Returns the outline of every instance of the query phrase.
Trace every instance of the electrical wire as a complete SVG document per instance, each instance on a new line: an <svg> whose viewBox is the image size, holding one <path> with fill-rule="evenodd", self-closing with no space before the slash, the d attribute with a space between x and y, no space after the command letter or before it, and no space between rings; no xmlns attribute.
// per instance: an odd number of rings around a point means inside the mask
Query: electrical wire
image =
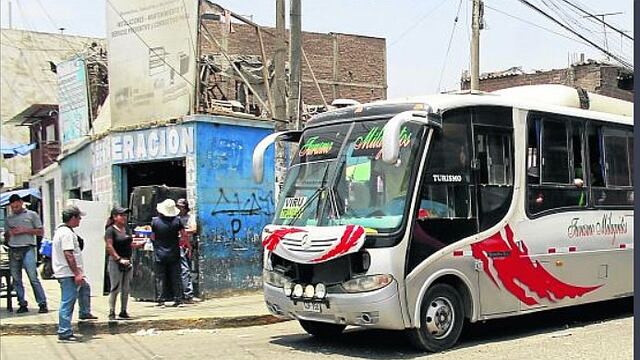
<svg viewBox="0 0 640 360"><path fill-rule="evenodd" d="M424 14L404 31L393 41L389 44L389 48L390 47L394 45L400 41L403 37L411 31L428 17L434 14L436 10L442 6L447 0L444 0L441 2L433 8L429 10Z"/></svg>
<svg viewBox="0 0 640 360"><path fill-rule="evenodd" d="M621 35L631 40L635 40L632 37L628 35L623 31L611 25L605 21L600 19L595 15L585 10L578 5L571 2L572 1L564 0L559 0L576 9L577 10L586 15L589 15L589 19L590 18L604 25L617 32Z"/></svg>
<svg viewBox="0 0 640 360"><path fill-rule="evenodd" d="M568 31L572 33L596 48L605 54L617 61L625 67L633 71L633 65L628 62L620 57L607 50L603 48L599 45L590 40L583 35L564 24L538 7L534 5L530 2L526 0L517 0L525 5L536 11L563 28Z"/></svg>
<svg viewBox="0 0 640 360"><path fill-rule="evenodd" d="M436 92L439 92L441 87L443 75L445 70L453 38L458 21L461 7L462 3L463 0L460 0L454 20L454 22L448 43L448 44L444 59L437 88L436 87Z"/></svg>
<svg viewBox="0 0 640 360"><path fill-rule="evenodd" d="M523 22L530 25L546 31L562 37L579 43L585 45L590 45L583 41L578 40L574 38L555 31L545 27L524 19L508 13L493 7L489 6L485 4L484 7L501 14Z"/></svg>

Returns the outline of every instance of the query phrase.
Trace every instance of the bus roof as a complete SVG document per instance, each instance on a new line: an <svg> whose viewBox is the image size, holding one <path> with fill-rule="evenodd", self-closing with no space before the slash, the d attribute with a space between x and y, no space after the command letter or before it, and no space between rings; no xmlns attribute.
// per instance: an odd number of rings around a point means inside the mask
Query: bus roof
<svg viewBox="0 0 640 360"><path fill-rule="evenodd" d="M442 113L448 110L462 107L475 106L498 106L553 113L563 115L603 121L633 126L632 112L634 103L590 93L586 93L592 106L601 111L581 109L578 92L575 88L559 85L533 85L506 89L491 93L472 91L461 91L453 93L424 96L410 97L402 99L380 101L347 107L324 113L315 116L308 121L307 126L313 126L323 123L340 122L347 119L392 116L403 111L414 110L425 110L429 108L435 113Z"/></svg>

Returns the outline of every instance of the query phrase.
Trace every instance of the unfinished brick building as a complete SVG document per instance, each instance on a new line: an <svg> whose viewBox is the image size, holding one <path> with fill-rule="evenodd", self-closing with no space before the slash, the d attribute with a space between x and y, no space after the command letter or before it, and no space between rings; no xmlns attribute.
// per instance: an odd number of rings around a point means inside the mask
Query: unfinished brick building
<svg viewBox="0 0 640 360"><path fill-rule="evenodd" d="M308 32L302 32L302 46L306 56L302 58L302 102L307 105L323 105L339 98L348 98L363 102L387 98L386 58L386 40L382 38L336 33L325 34ZM204 79L201 71L201 83L208 83L208 89L200 89L201 97L213 97L219 100L237 100L243 103L252 103L251 95L245 88L223 52L240 68L244 63L244 70L253 69L255 83L251 84L258 92L263 82L261 77L262 55L259 37L254 26L233 21L216 5L204 0L201 4L201 27L199 37L200 63L204 67L210 64L209 79ZM269 83L273 86L273 55L275 51L275 28L261 27L261 34L270 79ZM197 112L208 112L206 101L200 101ZM318 86L324 97L323 102ZM251 83L251 77L247 76Z"/></svg>
<svg viewBox="0 0 640 360"><path fill-rule="evenodd" d="M480 77L479 86L481 91L492 91L517 86L543 84L559 84L582 88L587 91L628 101L633 101L633 72L614 64L592 60L588 60L575 63L564 69L554 69L546 71L537 71L533 73L525 73L518 67L503 71L484 74ZM470 79L463 75L461 82L461 89L465 90L470 88Z"/></svg>

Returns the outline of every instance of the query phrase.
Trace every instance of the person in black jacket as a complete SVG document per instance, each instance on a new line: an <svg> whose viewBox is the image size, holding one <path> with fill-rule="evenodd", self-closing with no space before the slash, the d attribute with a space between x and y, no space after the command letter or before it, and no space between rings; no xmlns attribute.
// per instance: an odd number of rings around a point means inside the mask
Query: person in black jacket
<svg viewBox="0 0 640 360"><path fill-rule="evenodd" d="M121 296L121 304L119 316L122 319L131 319L127 311L127 306L130 289L130 284L133 274L131 261L132 251L133 247L140 247L144 245L133 241L131 231L127 225L127 217L130 210L116 205L112 210L105 226L105 237L106 249L109 255L108 270L110 281L110 288L109 301L110 311L108 316L109 320L115 320L115 315L116 299L119 292Z"/></svg>
<svg viewBox="0 0 640 360"><path fill-rule="evenodd" d="M157 205L158 217L153 218L151 224L152 229L151 240L153 241L155 262L156 266L156 274L157 288L161 290L161 294L158 300L158 305L163 306L165 302L173 298L174 302L173 306L183 306L182 296L181 271L179 240L184 229L180 218L178 217L179 211L174 200L168 199Z"/></svg>

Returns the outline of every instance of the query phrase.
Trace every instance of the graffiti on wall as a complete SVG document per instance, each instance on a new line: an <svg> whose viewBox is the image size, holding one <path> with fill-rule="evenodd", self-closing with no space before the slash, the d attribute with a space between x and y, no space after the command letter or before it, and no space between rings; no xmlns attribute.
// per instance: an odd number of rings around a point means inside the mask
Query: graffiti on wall
<svg viewBox="0 0 640 360"><path fill-rule="evenodd" d="M253 149L260 140L273 131L269 129L244 126L203 123L198 123L197 128L196 179L196 206L199 223L199 243L201 271L203 289L248 288L260 287L262 256L262 251L260 239L263 227L272 220L275 209L273 178L273 164L273 151L267 153L265 164L265 181L261 184L254 183L251 174Z"/></svg>

